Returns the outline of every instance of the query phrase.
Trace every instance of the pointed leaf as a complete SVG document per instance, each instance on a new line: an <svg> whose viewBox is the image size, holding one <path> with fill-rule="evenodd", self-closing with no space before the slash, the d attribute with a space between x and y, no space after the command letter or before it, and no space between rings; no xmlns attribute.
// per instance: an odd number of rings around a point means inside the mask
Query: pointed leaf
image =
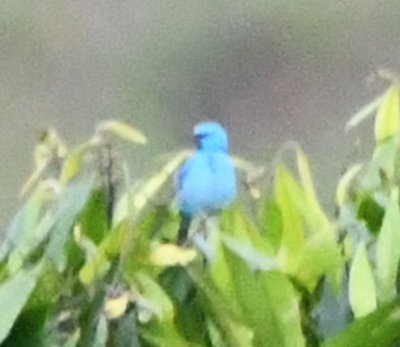
<svg viewBox="0 0 400 347"><path fill-rule="evenodd" d="M373 159L372 163L377 167L380 179L379 185L382 180L382 175L385 180L390 180L394 177L396 168L396 161L400 140L399 136L394 136L381 143L377 144L374 151L373 155Z"/></svg>
<svg viewBox="0 0 400 347"><path fill-rule="evenodd" d="M297 208L300 203L296 201L304 201L304 194L299 185L289 173L286 169L280 166L276 169L275 192L276 200L281 212L282 220L282 238L281 247L279 253L279 260L283 268L290 269L298 267L298 257L301 252L305 242L304 231L304 226L302 218Z"/></svg>
<svg viewBox="0 0 400 347"><path fill-rule="evenodd" d="M103 313L99 318L95 336L93 347L106 347L107 340L108 336L108 329L107 320Z"/></svg>
<svg viewBox="0 0 400 347"><path fill-rule="evenodd" d="M389 88L384 97L378 109L375 122L375 138L377 143L379 143L394 135L398 134L400 130L400 108L399 91L399 87L395 84Z"/></svg>
<svg viewBox="0 0 400 347"><path fill-rule="evenodd" d="M353 115L346 125L346 131L350 130L359 124L363 121L368 117L373 115L373 113L379 106L381 104L386 92L381 95L380 95L371 102L366 105L360 109L357 113Z"/></svg>
<svg viewBox="0 0 400 347"><path fill-rule="evenodd" d="M280 245L282 234L282 219L281 212L275 200L270 199L262 201L259 213L259 219L261 226L261 230L262 236L266 238L271 246L275 254L278 249Z"/></svg>
<svg viewBox="0 0 400 347"><path fill-rule="evenodd" d="M320 223L324 223L328 222L326 217L322 211L318 201L313 182L311 171L308 160L304 152L299 148L297 148L297 164L300 177L304 191L308 204L308 206L316 216Z"/></svg>
<svg viewBox="0 0 400 347"><path fill-rule="evenodd" d="M80 329L77 329L68 339L64 345L63 347L76 347L77 345L81 334L80 333Z"/></svg>
<svg viewBox="0 0 400 347"><path fill-rule="evenodd" d="M92 146L90 142L88 142L80 145L68 154L64 160L62 170L61 169L60 181L62 184L66 184L72 180L81 171L84 159L89 150Z"/></svg>
<svg viewBox="0 0 400 347"><path fill-rule="evenodd" d="M400 338L400 302L398 298L374 311L370 314L355 321L351 324L341 333L323 343L322 347L394 347L394 342Z"/></svg>
<svg viewBox="0 0 400 347"><path fill-rule="evenodd" d="M222 235L222 240L225 245L230 251L234 253L238 256L253 270L260 270L267 271L276 270L277 266L276 262L274 258L266 254L264 254L253 248L252 245L247 242L240 241L226 235Z"/></svg>
<svg viewBox="0 0 400 347"><path fill-rule="evenodd" d="M147 300L152 303L153 312L159 320L167 322L172 322L175 314L174 309L173 303L160 285L153 279L149 275L144 272L137 272L135 276L133 285L136 285L140 294Z"/></svg>
<svg viewBox="0 0 400 347"><path fill-rule="evenodd" d="M73 181L65 189L62 196L60 197L60 201L56 215L57 220L51 231L50 240L47 249L47 254L52 261L53 261L60 272L64 270L66 266L67 259L65 251L65 246L69 238L73 226L78 214L84 206L88 198L93 182L93 177L82 177L82 179Z"/></svg>
<svg viewBox="0 0 400 347"><path fill-rule="evenodd" d="M356 318L364 316L370 313L376 309L377 305L376 293L374 280L369 262L367 256L366 248L364 243L360 243L357 250L350 268L349 289L349 298L352 310Z"/></svg>
<svg viewBox="0 0 400 347"><path fill-rule="evenodd" d="M161 266L174 266L179 265L184 266L188 264L196 258L197 252L193 249L184 248L177 246L173 244L164 244L160 245L154 246L153 247L150 254L150 260L154 265Z"/></svg>
<svg viewBox="0 0 400 347"><path fill-rule="evenodd" d="M178 168L187 157L188 155L188 151L182 151L177 154L156 173L146 180L138 185L134 185L132 189L127 192L120 200L117 205L116 211L114 215L113 225L117 225L119 223L125 218L132 220L138 217L143 210L148 206L149 202L163 187L166 183L173 175Z"/></svg>
<svg viewBox="0 0 400 347"><path fill-rule="evenodd" d="M350 185L355 176L359 173L363 165L359 164L355 164L350 167L342 177L339 182L337 187L336 194L336 202L338 206L341 206L347 201L349 192Z"/></svg>
<svg viewBox="0 0 400 347"><path fill-rule="evenodd" d="M312 292L315 288L322 276L327 275L331 284L334 289L338 289L341 283L342 267L342 260L340 255L340 251L336 244L327 238L320 235L316 235L307 241L299 259L299 264L297 270L290 273L294 276L307 288Z"/></svg>
<svg viewBox="0 0 400 347"><path fill-rule="evenodd" d="M109 320L116 319L122 316L125 312L127 308L129 301L129 292L125 292L123 293L117 297L108 298L105 303L104 311L106 316Z"/></svg>
<svg viewBox="0 0 400 347"><path fill-rule="evenodd" d="M6 338L13 324L26 303L37 282L37 279L42 267L42 262L32 268L21 270L12 277L8 279L0 285L0 310L1 314L0 327L0 344Z"/></svg>
<svg viewBox="0 0 400 347"><path fill-rule="evenodd" d="M213 281L204 273L199 272L193 269L190 269L190 274L196 283L199 290L203 295L202 305L208 312L210 316L214 317L218 324L223 330L225 340L229 342L229 346L236 347L253 347L254 330L238 319L238 313L236 310L237 305L232 305L235 303L232 296L228 293L218 290L214 285Z"/></svg>
<svg viewBox="0 0 400 347"><path fill-rule="evenodd" d="M147 140L144 134L140 131L132 126L125 123L113 120L109 120L103 122L99 124L98 129L100 131L107 131L112 133L116 135L122 139L133 142L139 144L146 144Z"/></svg>
<svg viewBox="0 0 400 347"><path fill-rule="evenodd" d="M110 263L104 253L103 248L97 247L95 243L90 239L84 235L82 235L80 230L80 226L75 226L74 231L74 239L78 244L85 254L86 260L85 264L79 272L79 278L82 284L86 286L90 285L96 280L100 279L106 274L110 267Z"/></svg>
<svg viewBox="0 0 400 347"><path fill-rule="evenodd" d="M377 243L376 254L376 273L378 288L378 297L381 302L387 301L393 299L396 294L396 279L398 266L400 258L400 212L398 200L399 188L393 188L391 193L389 205L387 206Z"/></svg>

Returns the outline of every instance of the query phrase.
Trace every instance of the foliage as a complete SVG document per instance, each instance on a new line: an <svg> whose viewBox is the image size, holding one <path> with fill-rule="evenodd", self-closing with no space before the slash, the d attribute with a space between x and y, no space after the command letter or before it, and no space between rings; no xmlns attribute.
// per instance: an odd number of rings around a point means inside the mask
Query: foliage
<svg viewBox="0 0 400 347"><path fill-rule="evenodd" d="M174 245L179 219L173 204L156 206L157 196L171 185L171 178L189 153L179 152L152 176L130 183L127 165L115 153L114 137L144 145L146 138L140 131L117 121L101 123L89 140L70 150L53 129L43 135L35 150L33 173L23 187L24 203L12 221L0 250L0 340L3 346L93 346L194 347L321 346L325 347L356 346L393 346L400 338L400 310L398 277L400 256L399 159L400 134L399 87L395 83L384 94L349 121L349 127L353 127L376 109L375 136L376 145L370 161L350 167L338 183L336 197L337 215L333 217L327 215L319 204L308 159L299 146L294 146L295 170L291 170L292 164L281 161L275 167L272 193L266 194L260 183L265 172L240 159L236 160L249 190L249 199L224 210L218 221L211 218L194 221L192 247L184 248Z"/></svg>

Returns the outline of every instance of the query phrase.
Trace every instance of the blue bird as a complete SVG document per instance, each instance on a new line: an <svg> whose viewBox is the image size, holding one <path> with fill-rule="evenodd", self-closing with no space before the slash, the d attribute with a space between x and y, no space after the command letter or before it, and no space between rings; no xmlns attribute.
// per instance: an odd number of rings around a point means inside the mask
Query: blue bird
<svg viewBox="0 0 400 347"><path fill-rule="evenodd" d="M181 245L186 243L190 223L194 216L204 214L209 215L217 212L231 203L236 196L237 191L236 186L236 176L234 166L228 152L228 137L226 131L219 123L212 121L208 121L197 124L194 128L194 134L197 149L194 153L183 165L178 173L177 194L180 214L182 219L178 235L177 243Z"/></svg>

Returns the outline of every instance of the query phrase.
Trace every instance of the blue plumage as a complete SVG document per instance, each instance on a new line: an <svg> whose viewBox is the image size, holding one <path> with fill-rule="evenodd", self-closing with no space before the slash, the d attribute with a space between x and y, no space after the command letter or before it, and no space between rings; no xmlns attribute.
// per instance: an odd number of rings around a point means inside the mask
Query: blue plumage
<svg viewBox="0 0 400 347"><path fill-rule="evenodd" d="M194 127L194 134L197 144L197 148L194 154L183 165L178 174L177 190L179 209L183 219L178 238L178 243L181 244L185 242L190 221L195 216L201 214L208 214L216 212L228 205L233 201L236 195L236 176L234 167L228 152L228 137L224 128L217 122L209 121L200 123Z"/></svg>

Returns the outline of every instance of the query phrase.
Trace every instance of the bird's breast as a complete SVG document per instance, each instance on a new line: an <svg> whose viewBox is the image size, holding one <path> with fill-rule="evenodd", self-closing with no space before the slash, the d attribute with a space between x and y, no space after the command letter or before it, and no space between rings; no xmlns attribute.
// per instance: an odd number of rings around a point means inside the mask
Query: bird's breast
<svg viewBox="0 0 400 347"><path fill-rule="evenodd" d="M181 209L193 214L200 212L206 212L210 210L217 210L222 208L231 202L236 195L236 182L235 171L229 155L223 152L218 153L197 153L188 161L185 175L182 179L181 186L181 190L179 194Z"/></svg>

